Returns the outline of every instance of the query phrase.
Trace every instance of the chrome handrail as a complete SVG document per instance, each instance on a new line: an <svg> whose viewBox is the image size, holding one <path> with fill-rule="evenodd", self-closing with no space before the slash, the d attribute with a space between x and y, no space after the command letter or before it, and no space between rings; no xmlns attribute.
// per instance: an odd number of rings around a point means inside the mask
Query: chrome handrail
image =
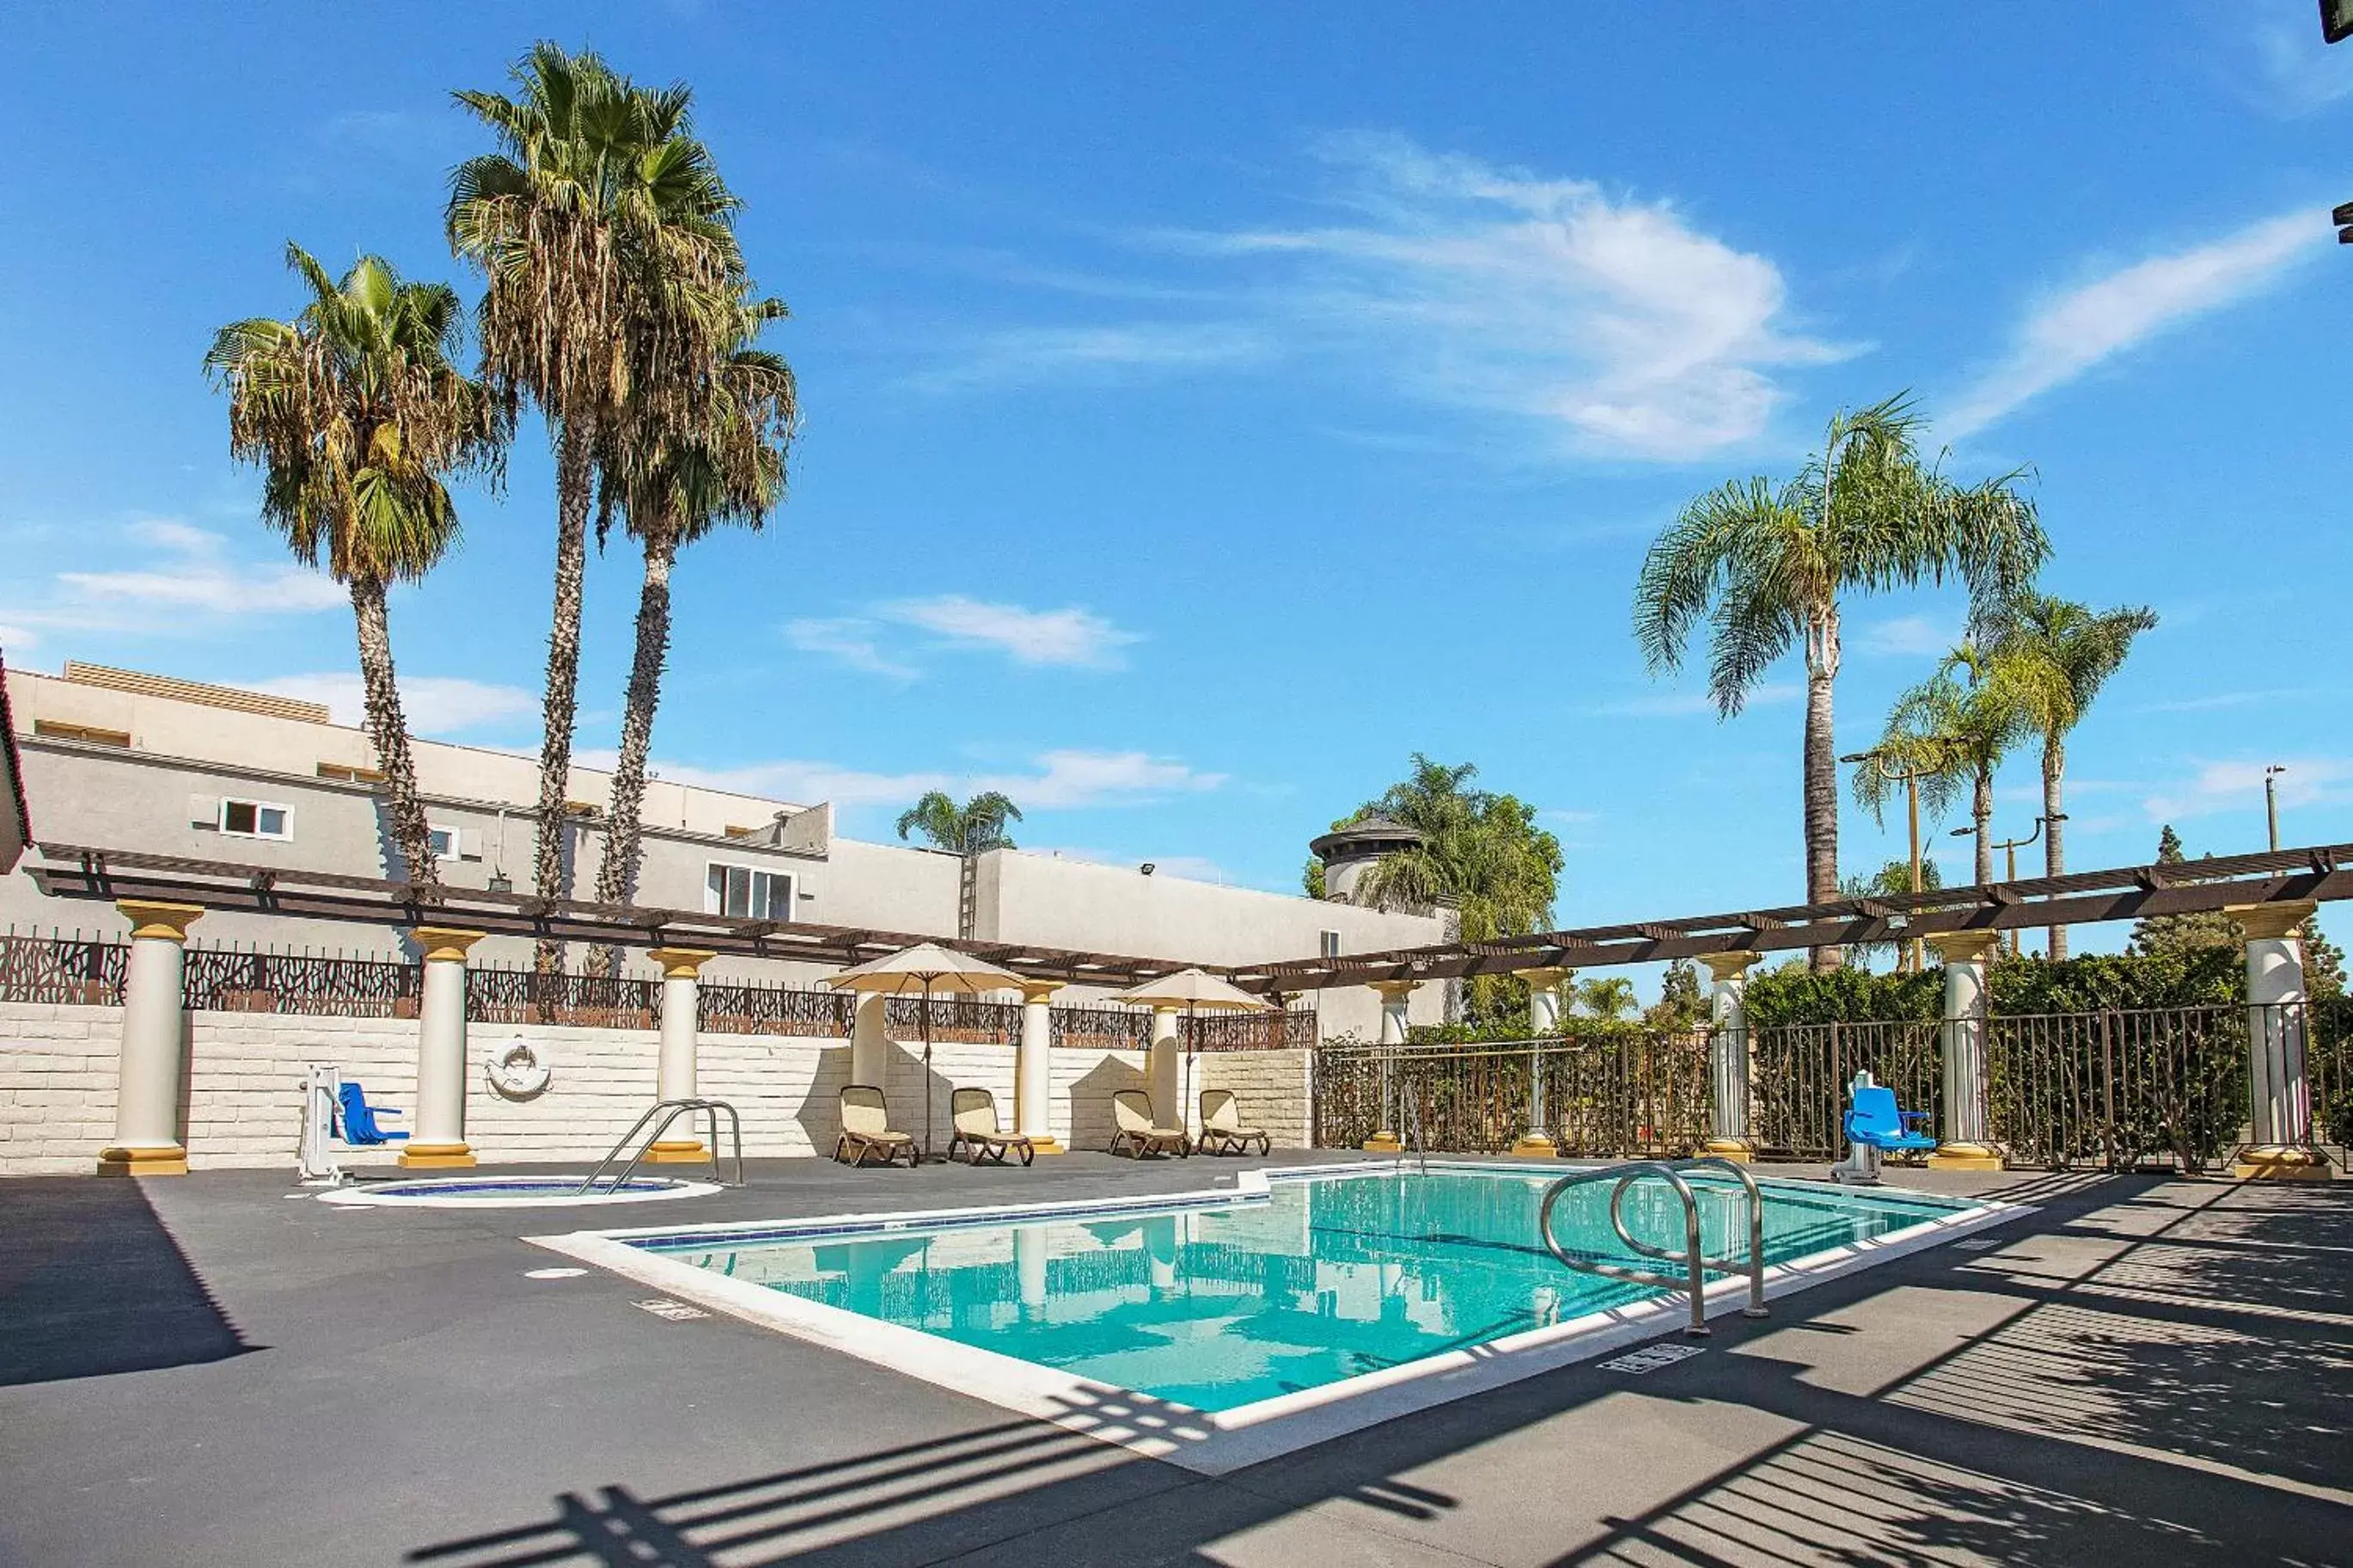
<svg viewBox="0 0 2353 1568"><path fill-rule="evenodd" d="M680 1116L700 1112L705 1117L712 1181L722 1186L743 1187L745 1182L740 1117L730 1102L696 1098L658 1101L616 1142L575 1191L576 1196L593 1194L600 1177L658 1114L663 1118L607 1189L607 1194L626 1191L627 1184L652 1148ZM724 1179L720 1163L719 1113L725 1112L733 1136L733 1181Z"/></svg>
<svg viewBox="0 0 2353 1568"><path fill-rule="evenodd" d="M1704 1293L1706 1273L1747 1273L1749 1280L1748 1300L1742 1312L1750 1319L1767 1317L1763 1283L1763 1197L1753 1177L1735 1163L1711 1157L1684 1160L1636 1162L1630 1164L1597 1167L1566 1175L1548 1186L1538 1213L1540 1239L1559 1262L1578 1271L1686 1294L1689 1310L1686 1335L1706 1337ZM1681 1278L1573 1255L1558 1242L1551 1222L1557 1201L1569 1188L1614 1179L1609 1210L1613 1230L1629 1249L1644 1257L1684 1265ZM1738 1177L1749 1200L1750 1246L1747 1265L1704 1256L1696 1195L1680 1172L1699 1166L1724 1167ZM1638 1182L1651 1175L1666 1182L1682 1200L1685 1223L1684 1247L1680 1256L1632 1237L1622 1215L1622 1197Z"/></svg>

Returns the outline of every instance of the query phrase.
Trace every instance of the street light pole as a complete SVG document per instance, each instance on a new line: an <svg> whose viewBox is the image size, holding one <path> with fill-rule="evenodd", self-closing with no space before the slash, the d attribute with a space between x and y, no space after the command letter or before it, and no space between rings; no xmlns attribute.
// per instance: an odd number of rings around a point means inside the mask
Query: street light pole
<svg viewBox="0 0 2353 1568"><path fill-rule="evenodd" d="M2265 795L2269 849L2277 852L2280 843L2275 783L2276 776L2287 770L2284 765L2273 764L2266 767L2263 779Z"/></svg>
<svg viewBox="0 0 2353 1568"><path fill-rule="evenodd" d="M1870 763L1888 782L1901 782L1905 788L1909 851L1910 891L1915 895L1924 891L1924 865L1919 820L1918 780L1937 771L1931 768L1890 768L1889 760L1881 750L1843 755L1838 760L1847 763ZM1916 973L1923 965L1920 940L1914 938L1904 945L1903 967Z"/></svg>
<svg viewBox="0 0 2353 1568"><path fill-rule="evenodd" d="M2005 882L2015 882L2017 879L2016 852L2018 848L2030 846L2039 839L2048 821L2055 819L2038 816L2034 820L2033 829L2026 837L1998 841L1991 847L2004 851L2006 863ZM2014 930L2009 934L2008 941L2011 956L2017 956L2021 950L2019 933ZM1957 837L1973 833L1974 828L1957 828L1953 831ZM2059 814L2055 820L2065 820L2065 814Z"/></svg>

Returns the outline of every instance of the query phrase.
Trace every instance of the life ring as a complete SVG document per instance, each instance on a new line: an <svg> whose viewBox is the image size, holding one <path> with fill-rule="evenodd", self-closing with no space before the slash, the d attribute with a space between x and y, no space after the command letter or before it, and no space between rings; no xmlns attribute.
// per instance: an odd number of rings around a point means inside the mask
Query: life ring
<svg viewBox="0 0 2353 1568"><path fill-rule="evenodd" d="M552 1079L552 1069L525 1040L517 1038L491 1057L485 1068L492 1089L507 1099L530 1099L546 1090Z"/></svg>

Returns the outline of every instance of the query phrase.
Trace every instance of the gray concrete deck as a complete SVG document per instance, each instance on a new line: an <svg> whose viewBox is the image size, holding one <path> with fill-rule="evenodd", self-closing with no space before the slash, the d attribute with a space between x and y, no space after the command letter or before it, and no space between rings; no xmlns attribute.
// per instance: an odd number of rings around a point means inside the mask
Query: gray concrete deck
<svg viewBox="0 0 2353 1568"><path fill-rule="evenodd" d="M523 1271L557 1260L515 1238L555 1229L1208 1187L1250 1161L1124 1162L1080 1153L1030 1170L849 1171L818 1162L756 1163L750 1191L597 1213L346 1210L294 1199L285 1177L240 1172L143 1183L43 1177L0 1183L0 1563L37 1565L523 1564L1301 1563L2353 1563L2353 1183L2266 1188L2149 1178L1894 1176L1949 1191L2004 1190L2043 1206L1978 1252L1941 1247L1777 1302L1769 1322L1723 1321L1704 1353L1641 1376L1577 1365L1212 1480L725 1317L671 1323L632 1307L645 1289L607 1276L533 1282Z"/></svg>

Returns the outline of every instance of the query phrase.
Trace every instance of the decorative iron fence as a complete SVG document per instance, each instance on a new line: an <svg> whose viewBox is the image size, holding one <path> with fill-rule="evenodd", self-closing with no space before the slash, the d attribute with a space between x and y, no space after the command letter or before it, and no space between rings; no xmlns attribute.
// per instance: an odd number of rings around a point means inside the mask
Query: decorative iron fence
<svg viewBox="0 0 2353 1568"><path fill-rule="evenodd" d="M1930 1114L1932 1126L1941 1112L1940 1056L1936 1022L1897 1021L1785 1026L1751 1030L1750 1134L1763 1152L1792 1158L1830 1161L1845 1152L1841 1131L1849 1086L1859 1071L1869 1071L1876 1082L1894 1088L1901 1106Z"/></svg>
<svg viewBox="0 0 2353 1568"><path fill-rule="evenodd" d="M936 1043L1008 1045L1018 1043L1021 1024L1021 1004L984 1001L969 995L933 996L930 1000L931 1018L930 1037ZM892 995L888 1000L885 1012L886 1028L895 1037L905 1041L922 1035L925 999L921 996Z"/></svg>
<svg viewBox="0 0 2353 1568"><path fill-rule="evenodd" d="M127 952L125 943L106 939L19 934L12 931L0 937L0 1000L56 1005L118 1005L121 1002Z"/></svg>
<svg viewBox="0 0 2353 1568"><path fill-rule="evenodd" d="M1077 1048L1099 1050L1145 1050L1150 1046L1152 1015L1148 1009L1073 1006L1053 1008L1051 1015L1050 1046L1055 1048Z"/></svg>
<svg viewBox="0 0 2353 1568"><path fill-rule="evenodd" d="M661 983L643 978L539 972L529 966L469 965L467 971L467 1007L469 1021L499 1024L551 1024L575 1026L649 1029L659 1024Z"/></svg>
<svg viewBox="0 0 2353 1568"><path fill-rule="evenodd" d="M1543 1077L1543 1125L1563 1154L1593 1157L1688 1153L1708 1137L1707 1044L1704 1034L1626 1029L1556 1039L1392 1048L1353 1042L1327 1044L1317 1050L1314 1112L1315 1142L1324 1146L1354 1146L1380 1130L1417 1125L1429 1149L1464 1152L1504 1152L1532 1130L1535 1079Z"/></svg>
<svg viewBox="0 0 2353 1568"><path fill-rule="evenodd" d="M190 943L184 957L183 1005L190 1010L381 1018L417 1017L421 992L421 969L415 964L361 958L216 947Z"/></svg>
<svg viewBox="0 0 2353 1568"><path fill-rule="evenodd" d="M2241 1142L2249 1116L2248 1006L2215 1006L1995 1016L1986 1022L1989 1108L1992 1135L2016 1163L2060 1169L2093 1164L2118 1170L2167 1161L2185 1171L2201 1171L2221 1160ZM2305 1008L2283 1023L2306 1030Z"/></svg>
<svg viewBox="0 0 2353 1568"><path fill-rule="evenodd" d="M852 1028L857 998L849 993L750 983L705 981L698 987L699 1028L716 1033L848 1037Z"/></svg>

